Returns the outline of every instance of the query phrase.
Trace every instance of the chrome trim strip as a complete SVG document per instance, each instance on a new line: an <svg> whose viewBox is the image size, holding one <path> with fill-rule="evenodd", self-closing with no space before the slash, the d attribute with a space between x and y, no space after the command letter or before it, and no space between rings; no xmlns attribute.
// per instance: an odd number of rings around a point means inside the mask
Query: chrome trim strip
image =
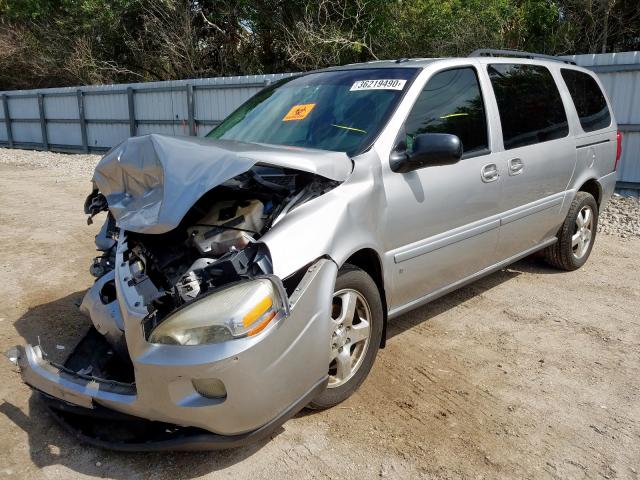
<svg viewBox="0 0 640 480"><path fill-rule="evenodd" d="M431 252L450 245L470 238L500 227L500 219L494 219L470 228L466 227L458 228L456 233L445 232L430 238L424 243L400 253L394 254L394 262L397 264Z"/></svg>
<svg viewBox="0 0 640 480"><path fill-rule="evenodd" d="M500 225L505 225L541 211L561 205L565 196L565 192L561 192L545 199L538 203L531 206L526 206L525 208L521 208L510 214L502 216L500 220Z"/></svg>
<svg viewBox="0 0 640 480"><path fill-rule="evenodd" d="M400 252L393 254L394 262L397 264L448 246L487 232L499 227L536 213L561 205L566 195L569 191L563 191L529 204L512 209L507 213L500 214L435 235L406 248L402 247Z"/></svg>

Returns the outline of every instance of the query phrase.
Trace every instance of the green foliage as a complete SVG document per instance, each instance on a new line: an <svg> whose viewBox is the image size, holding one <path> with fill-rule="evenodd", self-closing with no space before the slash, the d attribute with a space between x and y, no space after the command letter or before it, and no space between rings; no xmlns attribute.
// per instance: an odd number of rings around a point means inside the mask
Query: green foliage
<svg viewBox="0 0 640 480"><path fill-rule="evenodd" d="M509 48L552 54L583 53L640 49L640 10L635 0L179 0L0 0L0 89L133 81L161 80L207 76L235 75L311 69L331 65L385 58L447 56L462 56L477 48Z"/></svg>
<svg viewBox="0 0 640 480"><path fill-rule="evenodd" d="M46 0L0 0L0 12L5 18L16 21L21 22L46 18L58 7L59 3Z"/></svg>

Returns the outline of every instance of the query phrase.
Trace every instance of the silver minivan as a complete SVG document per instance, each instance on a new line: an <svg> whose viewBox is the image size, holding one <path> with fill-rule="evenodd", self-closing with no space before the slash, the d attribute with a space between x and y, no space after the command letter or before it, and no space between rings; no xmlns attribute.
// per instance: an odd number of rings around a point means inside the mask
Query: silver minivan
<svg viewBox="0 0 640 480"><path fill-rule="evenodd" d="M97 445L124 450L228 448L267 436L302 408L326 409L348 398L366 378L385 339L386 326L393 318L539 250L556 269L574 270L586 263L595 242L598 216L614 189L622 142L606 96L596 75L565 60L512 52L505 58L486 51L464 58L383 61L337 67L286 78L260 91L202 139L151 135L131 138L107 153L97 166L84 212L107 217L95 241L100 254L90 267L96 279L80 306L94 324L63 365L49 361L40 346L17 347L11 355L28 385L40 392L56 418L82 440Z"/></svg>

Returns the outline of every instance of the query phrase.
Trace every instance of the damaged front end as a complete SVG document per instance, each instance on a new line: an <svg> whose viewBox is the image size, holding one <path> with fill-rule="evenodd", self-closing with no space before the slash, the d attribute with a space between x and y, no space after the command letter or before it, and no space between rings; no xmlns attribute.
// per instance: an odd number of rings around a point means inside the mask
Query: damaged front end
<svg viewBox="0 0 640 480"><path fill-rule="evenodd" d="M96 169L93 189L84 206L90 220L103 211L108 215L95 241L100 254L89 269L97 279L81 303L81 310L91 317L94 327L62 366L49 362L39 347L19 347L16 356L24 381L46 397L57 418L81 438L96 445L127 450L228 448L268 434L310 401L326 385L328 348L319 338L329 338L329 311L337 267L332 260L321 258L284 278L275 276L268 248L260 239L291 211L335 188L349 171L344 154L327 153L335 158L318 159L313 167L294 168L301 149L276 148L155 136L132 138L105 156Z"/></svg>

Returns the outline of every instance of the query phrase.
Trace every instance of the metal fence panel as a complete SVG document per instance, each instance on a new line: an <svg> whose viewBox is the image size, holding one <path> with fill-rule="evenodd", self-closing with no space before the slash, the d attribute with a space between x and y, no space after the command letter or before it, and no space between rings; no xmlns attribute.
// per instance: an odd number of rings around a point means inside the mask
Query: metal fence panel
<svg viewBox="0 0 640 480"><path fill-rule="evenodd" d="M194 114L196 122L196 133L200 136L204 136L217 124L225 118L239 106L260 90L263 87L245 87L218 89L197 88L194 89Z"/></svg>
<svg viewBox="0 0 640 480"><path fill-rule="evenodd" d="M88 123L87 128L87 134L88 146L93 150L105 150L125 140L129 137L129 127L127 123L117 124Z"/></svg>
<svg viewBox="0 0 640 480"><path fill-rule="evenodd" d="M96 86L76 87L0 92L0 146L9 146L71 151L105 151L130 136L151 133L162 133L172 135L205 135L215 125L243 102L269 83L291 75L287 74L262 75ZM10 121L5 121L4 109L5 105Z"/></svg>
<svg viewBox="0 0 640 480"><path fill-rule="evenodd" d="M78 117L76 97L71 95L59 96L50 96L44 95L44 106L47 118L66 119L77 119Z"/></svg>
<svg viewBox="0 0 640 480"><path fill-rule="evenodd" d="M27 122L13 123L12 126L13 139L15 143L38 144L42 144L42 135L39 120L32 122Z"/></svg>
<svg viewBox="0 0 640 480"><path fill-rule="evenodd" d="M638 183L639 188L640 186L640 132L627 132L623 137L623 141L622 145L623 149L623 153L619 167L618 182Z"/></svg>
<svg viewBox="0 0 640 480"><path fill-rule="evenodd" d="M7 93L8 95L9 112L12 120L15 119L35 119L39 118L39 112L37 100L37 97L34 95L15 97Z"/></svg>
<svg viewBox="0 0 640 480"><path fill-rule="evenodd" d="M151 123L138 125L138 134L143 135L153 133L158 133L168 135L188 135L188 126L185 121L182 125L166 124Z"/></svg>
<svg viewBox="0 0 640 480"><path fill-rule="evenodd" d="M623 124L640 124L640 93L637 92L640 87L640 70L637 72L625 72L600 74L600 78L612 101L615 114L618 123Z"/></svg>
<svg viewBox="0 0 640 480"><path fill-rule="evenodd" d="M161 91L157 92L153 91L144 91L135 95L135 103L136 119L141 120L187 120L187 96L186 91Z"/></svg>
<svg viewBox="0 0 640 480"><path fill-rule="evenodd" d="M68 144L77 145L81 145L82 143L81 133L77 123L51 123L47 125L48 137L48 142L52 145L63 145Z"/></svg>
<svg viewBox="0 0 640 480"><path fill-rule="evenodd" d="M128 116L127 95L125 90L120 93L115 93L108 95L98 94L100 95L92 95L89 93L85 93L84 98L85 114L87 119L121 119L128 120ZM75 118L77 118L77 105L76 107Z"/></svg>

